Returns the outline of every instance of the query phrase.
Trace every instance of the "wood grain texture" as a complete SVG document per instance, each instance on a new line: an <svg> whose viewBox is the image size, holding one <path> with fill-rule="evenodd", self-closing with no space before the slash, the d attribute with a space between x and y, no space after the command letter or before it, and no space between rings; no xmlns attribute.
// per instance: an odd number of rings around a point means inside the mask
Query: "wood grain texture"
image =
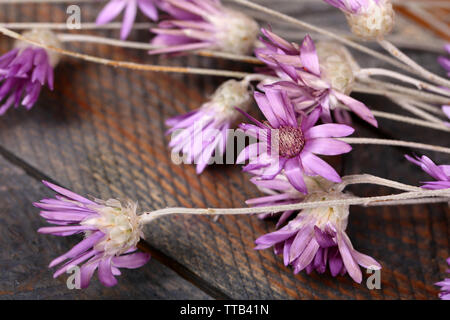
<svg viewBox="0 0 450 320"><path fill-rule="evenodd" d="M381 290L368 290L364 284L355 284L347 277L332 278L329 274L294 275L271 250L253 251L254 241L258 236L274 230L274 222L261 221L254 217L221 217L217 222L209 217L166 217L146 228L146 240L157 253L150 263L139 270L124 273L114 289L103 289L95 279L93 287L86 291L66 291L63 280L53 280L46 266L53 257L66 251L76 240L39 235L32 231L45 224L30 203L50 194L37 182L41 176L46 176L58 183L79 193L103 198L114 197L136 199L144 210L173 206L202 207L242 207L245 200L259 194L237 166L214 165L198 177L192 166L179 166L171 163L164 123L166 118L198 107L223 79L133 72L66 59L56 69L55 92L43 91L39 101L31 111L12 110L0 119L0 153L7 157L10 164L5 163L1 178L6 192L2 198L2 229L1 277L6 277L0 287L6 298L106 298L203 298L208 296L178 277L175 272L215 298L268 299L436 299L437 289L433 284L445 275L445 260L448 256L450 213L448 206L441 205L387 208L352 208L348 231L356 249L373 256L383 265ZM424 179L426 175L404 161L402 149L360 146L344 157L334 160L335 167L343 174L366 172L414 184ZM106 57L159 64L241 69L247 67L238 64L188 56L172 59L150 57L143 52L83 44L68 46L72 49ZM357 135L362 136L403 138L448 146L448 136L381 120L381 130L377 131L356 120ZM0 21L65 21L64 6L9 6L0 12ZM391 190L375 187L359 186L352 191L361 196L387 194ZM24 266L37 262L32 268L32 274L38 274L39 286L30 285L27 293L22 293L15 279L25 283L35 281ZM363 96L364 100L382 110L396 108L384 100ZM434 55L416 54L415 59L438 71ZM96 7L84 5L82 11L84 21L94 21ZM11 210L20 211L20 217L28 218L25 226L18 222L11 223ZM3 37L0 42L0 53L6 52L12 43ZM363 66L372 66L377 63L363 56L356 56ZM147 33L135 32L132 38L147 42ZM449 161L446 157L430 154L438 161ZM33 250L30 254L24 244L34 242ZM25 256L16 261L16 249ZM117 32L104 32L115 38ZM3 260L8 267L4 273Z"/></svg>

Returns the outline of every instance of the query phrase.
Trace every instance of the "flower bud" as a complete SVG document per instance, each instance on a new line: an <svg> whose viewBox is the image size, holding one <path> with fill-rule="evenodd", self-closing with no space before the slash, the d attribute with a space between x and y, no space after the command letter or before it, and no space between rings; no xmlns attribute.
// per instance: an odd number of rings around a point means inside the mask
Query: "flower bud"
<svg viewBox="0 0 450 320"><path fill-rule="evenodd" d="M331 41L323 41L316 44L316 48L320 64L322 75L323 78L329 82L332 88L347 95L351 93L354 85L354 71L359 67L350 53L345 47L338 43Z"/></svg>
<svg viewBox="0 0 450 320"><path fill-rule="evenodd" d="M394 25L394 19L395 13L392 4L390 0L369 0L367 6L359 11L358 13L352 13L346 12L345 14L352 33L365 40L376 40L381 38L390 33Z"/></svg>
<svg viewBox="0 0 450 320"><path fill-rule="evenodd" d="M62 48L62 44L57 37L55 33L50 30L46 29L33 29L22 33L22 36L30 40L34 41L53 47L61 49ZM52 50L44 49L48 56L50 66L53 68L59 63L61 56L60 54ZM17 40L14 47L22 50L31 45L25 41Z"/></svg>

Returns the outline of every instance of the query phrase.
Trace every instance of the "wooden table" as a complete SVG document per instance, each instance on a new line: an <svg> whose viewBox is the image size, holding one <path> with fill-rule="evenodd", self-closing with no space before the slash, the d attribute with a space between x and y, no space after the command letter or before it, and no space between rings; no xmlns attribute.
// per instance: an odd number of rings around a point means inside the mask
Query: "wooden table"
<svg viewBox="0 0 450 320"><path fill-rule="evenodd" d="M355 207L351 209L348 233L357 249L374 257L382 264L382 290L369 290L364 283L356 285L348 276L333 278L328 274L294 275L271 250L254 251L254 241L258 236L274 230L274 223L251 217L221 217L217 222L211 217L176 216L164 218L149 226L145 232L153 257L148 264L137 270L124 270L116 287L104 288L95 277L87 290L67 290L65 275L54 280L47 264L79 241L76 237L64 238L38 234L36 230L46 224L31 203L53 194L39 182L47 179L77 192L105 199L112 197L136 199L143 210L174 206L201 207L244 207L244 201L259 194L238 166L213 166L197 177L193 166L174 165L170 159L164 122L166 118L198 107L224 79L196 76L147 73L112 68L67 58L56 69L55 91L44 90L32 111L10 110L0 121L0 299L282 299L436 299L438 290L433 284L444 277L449 249L450 210L447 205L427 205L367 208ZM356 146L352 153L336 160L334 164L341 174L368 173L412 184L428 178L418 168L404 160L403 154L413 151L399 148ZM109 58L149 63L249 70L249 66L228 62L190 56L175 58L149 57L145 51L136 51L89 44L71 44L69 49ZM449 146L448 134L380 120L380 129L376 130L355 119L356 136L366 137L397 138ZM66 21L65 5L20 5L1 5L0 21ZM411 55L429 69L442 74L433 54L410 51ZM352 191L361 196L388 194L392 190L373 186L359 186ZM357 96L378 110L392 110L396 108L384 99L365 96ZM83 22L93 22L99 5L81 4ZM0 40L0 53L11 49L12 42L2 36ZM133 32L131 40L148 41L148 32ZM378 63L365 56L355 55L363 66ZM449 162L448 156L426 153L438 162ZM335 10L320 13L334 17L343 25ZM297 12L292 14L312 19L313 15ZM107 31L103 35L117 37L117 32Z"/></svg>

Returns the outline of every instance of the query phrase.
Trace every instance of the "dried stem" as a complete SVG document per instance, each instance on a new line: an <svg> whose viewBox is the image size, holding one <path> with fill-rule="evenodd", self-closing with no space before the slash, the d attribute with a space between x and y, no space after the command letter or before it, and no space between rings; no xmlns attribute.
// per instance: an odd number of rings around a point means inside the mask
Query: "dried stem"
<svg viewBox="0 0 450 320"><path fill-rule="evenodd" d="M249 75L249 73L225 70L207 69L202 68L182 67L165 66L142 64L130 62L106 59L94 56L79 53L51 46L26 38L19 34L4 27L0 26L0 32L9 37L29 43L64 55L96 63L110 66L142 71L162 72L169 73L176 73L193 74L225 77L238 78L243 78Z"/></svg>
<svg viewBox="0 0 450 320"><path fill-rule="evenodd" d="M76 34L57 34L58 38L63 42L85 42L92 43L109 45L117 47L128 48L143 50L150 50L162 47L157 46L147 43L137 42L120 40L97 36L90 35ZM200 56L207 57L219 58L236 61L249 63L258 65L263 64L260 60L254 57L250 56L240 55L216 51L204 50L199 50L192 53Z"/></svg>
<svg viewBox="0 0 450 320"><path fill-rule="evenodd" d="M376 110L371 110L372 114L377 117L409 124L419 126L425 127L442 131L449 132L450 132L450 128L444 125L427 121L422 120L410 117L384 112Z"/></svg>
<svg viewBox="0 0 450 320"><path fill-rule="evenodd" d="M439 146L420 143L406 141L396 140L385 139L367 138L339 138L337 139L350 144L366 144L379 145L396 146L414 148L432 151L440 152L450 154L450 148L443 147Z"/></svg>
<svg viewBox="0 0 450 320"><path fill-rule="evenodd" d="M342 181L337 188L340 192L346 187L353 184L372 184L376 185L385 186L399 190L412 192L417 191L423 190L419 187L418 187L405 184L395 181L375 176L368 174L359 174L357 175L353 175L343 176Z"/></svg>
<svg viewBox="0 0 450 320"><path fill-rule="evenodd" d="M361 78L373 76L377 75L384 76L392 78L411 84L415 86L421 90L423 89L437 93L444 96L450 97L450 91L438 87L433 85L413 78L408 76L403 75L397 72L380 68L368 68L364 69L357 70L356 76Z"/></svg>
<svg viewBox="0 0 450 320"><path fill-rule="evenodd" d="M394 102L401 107L406 110L420 117L433 123L439 124L443 125L443 120L440 119L418 108L406 100L397 99L393 99Z"/></svg>
<svg viewBox="0 0 450 320"><path fill-rule="evenodd" d="M387 40L383 39L384 40L378 40L378 43L388 52L393 56L407 65L412 68L415 72L431 82L450 88L450 80L445 79L434 74L425 69L410 58L402 52L400 50Z"/></svg>
<svg viewBox="0 0 450 320"><path fill-rule="evenodd" d="M406 192L399 194L393 194L385 196L365 197L354 197L345 199L324 201L303 202L294 204L261 207L245 208L206 208L202 209L196 208L167 208L145 213L140 216L141 223L146 224L151 222L155 219L164 216L175 214L202 215L246 215L266 213L274 213L292 210L298 210L310 208L342 206L358 205L367 206L374 206L386 204L397 204L396 201L405 201L405 200L429 198L431 201L435 197L450 197L450 189L442 189L440 190L425 190Z"/></svg>
<svg viewBox="0 0 450 320"><path fill-rule="evenodd" d="M361 87L355 87L353 91L366 90L362 92L369 93L389 97L394 96L398 96L404 99L417 99L433 103L444 104L450 103L450 99L448 98L411 88L406 87L369 78L362 78L360 77L356 79L361 83L365 85L370 85L370 87L364 87L364 89Z"/></svg>
<svg viewBox="0 0 450 320"><path fill-rule="evenodd" d="M24 30L29 29L39 29L62 30L69 30L67 23L41 22L17 22L5 23L1 22L0 26L10 29ZM102 25L99 25L94 22L88 22L86 23L80 23L81 30L112 30L121 29L123 23L119 22L114 22ZM136 23L132 26L134 30L147 30L156 25L153 23Z"/></svg>

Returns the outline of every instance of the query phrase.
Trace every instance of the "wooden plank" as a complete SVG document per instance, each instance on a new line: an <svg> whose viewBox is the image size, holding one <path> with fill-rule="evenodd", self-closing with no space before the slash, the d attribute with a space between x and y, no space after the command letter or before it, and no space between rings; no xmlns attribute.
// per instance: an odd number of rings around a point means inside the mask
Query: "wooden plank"
<svg viewBox="0 0 450 320"><path fill-rule="evenodd" d="M57 68L55 93L43 92L38 104L31 111L13 110L0 120L0 146L64 186L82 194L89 194L99 197L127 197L138 200L144 211L167 206L224 207L243 206L245 200L259 194L236 166L214 166L198 177L193 167L174 165L170 160L164 123L166 118L198 107L206 95L211 93L221 80L189 76L164 75L117 70L67 59ZM362 298L385 299L408 298L435 298L438 290L432 285L442 277L445 267L446 250L449 246L449 210L444 206L417 206L393 208L353 208L348 231L356 248L375 257L383 264L382 290L369 290L363 285L354 284L348 277L334 279L330 275L304 274L294 276L270 250L253 251L253 241L259 236L274 229L274 223L260 221L255 217L221 217L217 222L208 217L178 217L163 218L147 228L146 233L148 242L168 257L178 262L214 288L232 298L257 299L345 299ZM389 148L360 148L337 164L341 172L352 173L363 171L416 183L423 176L418 169L405 165L401 152ZM116 59L130 59L152 63L180 65L185 64L219 68L240 67L235 64L191 57L168 59L147 57L145 53L85 45L71 47L78 50ZM62 17L61 10L40 11L40 16L27 15L28 21ZM386 127L384 135L404 137L404 128L383 122ZM373 195L389 191L381 188L361 188L354 190L360 195ZM445 138L430 132L419 135L426 140L436 139L435 144L445 144ZM62 251L69 246L64 242L52 240L46 248ZM358 123L359 135L375 134ZM8 43L2 39L1 50L5 52ZM363 57L365 64L374 63ZM15 15L18 22L21 8Z"/></svg>

